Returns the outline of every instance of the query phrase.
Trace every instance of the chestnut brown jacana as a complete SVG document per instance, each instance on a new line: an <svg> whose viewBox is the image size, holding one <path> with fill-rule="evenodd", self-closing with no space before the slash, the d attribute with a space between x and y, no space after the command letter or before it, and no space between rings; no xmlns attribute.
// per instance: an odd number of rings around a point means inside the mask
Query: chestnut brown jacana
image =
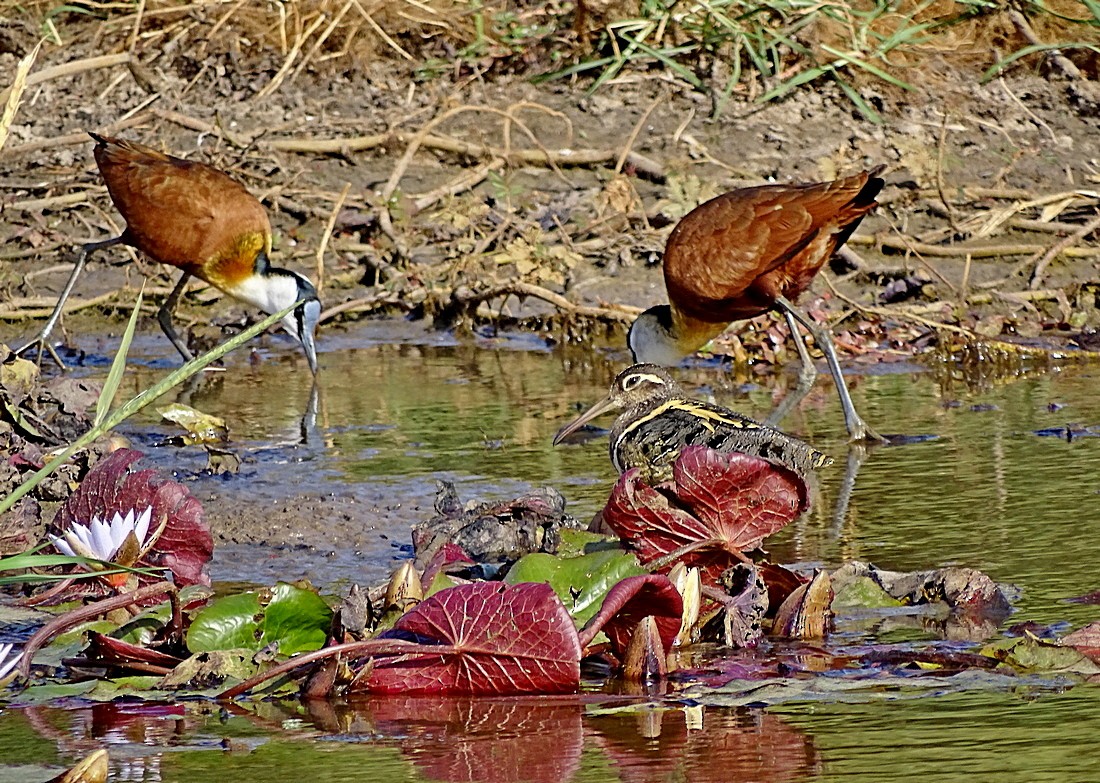
<svg viewBox="0 0 1100 783"><path fill-rule="evenodd" d="M792 470L801 476L828 463L831 459L805 442L722 407L691 398L666 370L656 365L641 363L627 368L616 377L606 397L560 429L553 440L557 446L569 435L599 416L612 411L621 411L613 424L610 436L610 452L612 463L620 473L634 467L641 468L647 482L657 483L671 479L673 464L684 446L703 445L718 451L743 453L757 456Z"/></svg>
<svg viewBox="0 0 1100 783"><path fill-rule="evenodd" d="M674 366L724 331L732 322L752 318L772 310L782 311L795 340L802 365L800 384L808 389L817 373L798 328L799 323L808 331L825 357L838 391L849 436L854 441L883 441L863 420L854 408L828 328L816 322L793 304L832 255L843 245L864 217L877 206L876 198L883 186L881 167L830 182L757 186L728 192L700 205L683 218L670 235L664 252L663 269L669 304L652 307L640 315L629 330L628 343L635 361Z"/></svg>
<svg viewBox="0 0 1100 783"><path fill-rule="evenodd" d="M89 133L95 141L94 156L112 200L127 224L121 236L84 245L54 310L37 337L17 351L21 353L34 346L48 351L60 366L64 366L48 339L89 256L94 251L120 244L131 246L155 261L182 270L182 276L157 313L161 329L186 361L193 356L173 328L172 314L189 277L196 276L224 292L269 314L298 302L299 306L282 320L282 327L301 343L312 373L318 372L314 335L321 307L314 285L302 274L271 266L272 233L267 214L260 202L235 180L211 166L170 156L139 143Z"/></svg>

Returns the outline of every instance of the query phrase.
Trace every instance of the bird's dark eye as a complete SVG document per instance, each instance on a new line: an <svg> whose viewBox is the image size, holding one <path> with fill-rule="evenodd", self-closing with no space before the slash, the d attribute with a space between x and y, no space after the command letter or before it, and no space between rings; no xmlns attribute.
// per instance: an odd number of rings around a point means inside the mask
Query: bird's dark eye
<svg viewBox="0 0 1100 783"><path fill-rule="evenodd" d="M638 386L643 381L643 376L639 375L632 375L624 379L622 386L624 391L628 391Z"/></svg>

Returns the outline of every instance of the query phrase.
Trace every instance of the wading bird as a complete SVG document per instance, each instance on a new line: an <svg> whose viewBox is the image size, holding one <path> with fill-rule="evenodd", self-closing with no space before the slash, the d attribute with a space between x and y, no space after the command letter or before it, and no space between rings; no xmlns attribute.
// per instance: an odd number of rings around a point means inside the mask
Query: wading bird
<svg viewBox="0 0 1100 783"><path fill-rule="evenodd" d="M830 461L828 457L802 441L722 407L690 398L679 384L662 368L656 365L641 363L624 369L613 382L607 397L561 428L554 438L554 445L560 444L566 437L602 414L617 410L622 411L613 424L610 436L610 453L612 462L620 474L633 467L641 468L647 481L653 483L670 479L672 467L683 446L702 445L721 452L738 452L756 456L790 469L802 476Z"/></svg>
<svg viewBox="0 0 1100 783"><path fill-rule="evenodd" d="M839 394L849 435L852 440L883 440L856 412L844 380L830 332L793 304L799 295L809 287L815 275L877 204L875 199L883 186L879 168L830 182L800 185L767 185L731 191L702 204L685 216L671 233L664 252L663 269L669 304L653 307L641 314L631 327L627 340L635 361L674 366L724 331L734 321L752 318L774 309L782 312L795 339L802 365L799 386L808 389L817 373L797 326L802 323L824 354Z"/></svg>
<svg viewBox="0 0 1100 783"><path fill-rule="evenodd" d="M84 245L54 310L37 337L17 351L21 353L34 346L49 351L60 366L64 366L48 339L91 252L119 244L131 246L159 263L182 269L183 275L157 314L162 330L186 361L194 357L172 327L172 315L189 276L196 276L224 292L269 314L298 302L299 306L282 320L282 327L301 343L313 374L318 372L314 335L321 307L314 285L302 274L269 265L272 237L268 216L261 203L240 184L214 167L166 155L141 144L89 133L95 141L94 156L112 200L127 224L121 236Z"/></svg>

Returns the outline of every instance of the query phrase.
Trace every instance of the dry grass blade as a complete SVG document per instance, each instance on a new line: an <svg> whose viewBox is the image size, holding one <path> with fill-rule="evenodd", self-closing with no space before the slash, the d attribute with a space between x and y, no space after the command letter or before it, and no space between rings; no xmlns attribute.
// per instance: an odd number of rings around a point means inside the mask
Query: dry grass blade
<svg viewBox="0 0 1100 783"><path fill-rule="evenodd" d="M29 74L44 41L39 41L32 51L19 62L15 71L13 82L9 89L2 116L0 116L0 151L4 147L28 81Z"/></svg>

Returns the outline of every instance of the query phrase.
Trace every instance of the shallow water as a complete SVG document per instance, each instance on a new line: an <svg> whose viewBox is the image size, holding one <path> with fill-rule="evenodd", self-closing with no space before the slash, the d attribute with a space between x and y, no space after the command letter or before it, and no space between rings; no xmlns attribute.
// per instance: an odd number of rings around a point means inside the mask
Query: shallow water
<svg viewBox="0 0 1100 783"><path fill-rule="evenodd" d="M362 708L256 706L261 715L229 714L209 704L191 704L150 716L145 706L9 709L0 719L1 781L46 779L45 765L68 761L103 742L112 743L116 780L220 780L238 771L275 780L298 780L305 764L323 780L889 780L1084 780L1097 778L1100 756L1091 750L1100 722L1100 691L1087 685L1069 690L1021 688L852 704L823 703L705 711L653 706L616 713L607 703L569 700L424 703L376 702ZM350 505L347 523L328 545L319 529L300 547L223 546L213 567L216 580L255 581L305 576L336 591L346 581L378 578L401 556L410 524L430 517L435 477L454 480L464 501L511 497L533 486L550 483L568 497L570 511L583 519L599 509L614 480L604 439L554 449L549 442L561 423L601 396L626 357L616 352L550 351L536 337L455 339L387 321L326 340L316 417L307 415L312 379L288 343L265 347L253 363L246 354L230 357L229 372L206 377L175 398L226 419L246 462L239 476L226 479L197 476L205 458L196 450L151 447L173 431L150 414L129 423L126 431L161 468L180 470L218 526L218 499L247 500L276 510L289 493L307 490ZM836 458L821 474L814 509L768 542L775 561L833 565L855 558L897 571L954 564L976 567L1021 589L1013 621L1079 625L1100 615L1098 608L1064 601L1100 588L1095 569L1100 547L1091 525L1100 515L1100 438L1039 435L1038 431L1100 422L1099 367L1085 365L971 386L927 369L906 367L851 378L857 408L881 432L939 436L932 441L873 449L859 467L847 504L840 501L852 476L838 403L826 376L783 426ZM749 382L702 363L681 374L692 391L757 418L765 417L789 380L785 377ZM160 340L150 336L135 345L136 366L122 393L140 390L169 363ZM82 345L105 362L111 342Z"/></svg>

